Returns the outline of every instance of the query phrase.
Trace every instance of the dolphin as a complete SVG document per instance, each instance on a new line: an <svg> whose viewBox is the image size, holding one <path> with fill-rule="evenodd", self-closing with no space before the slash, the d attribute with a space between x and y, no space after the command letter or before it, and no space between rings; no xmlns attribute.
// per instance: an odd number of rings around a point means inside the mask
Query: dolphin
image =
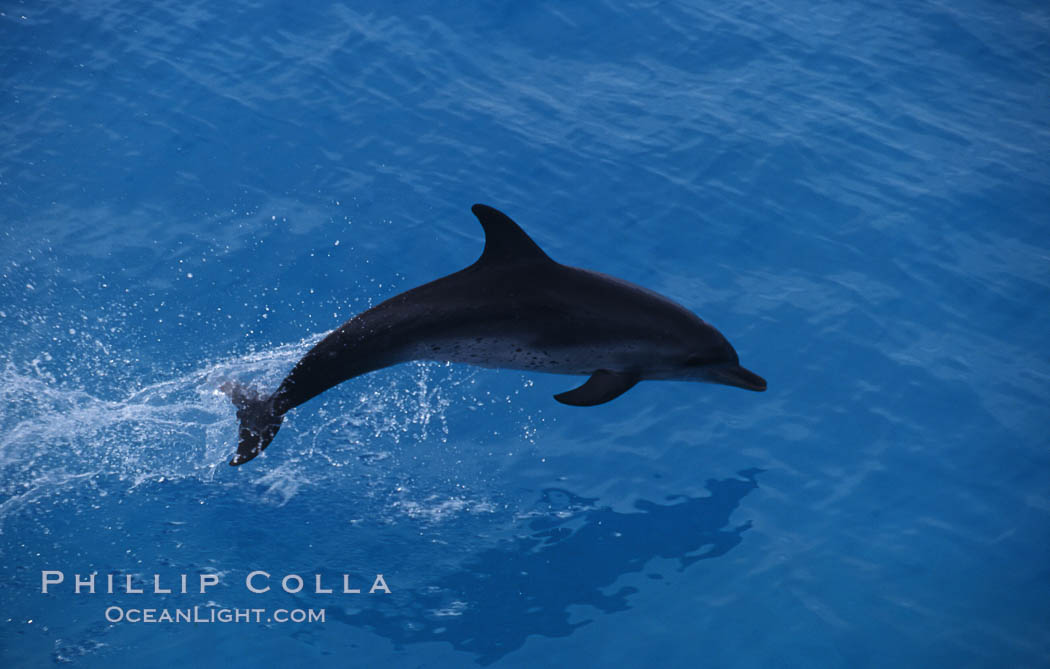
<svg viewBox="0 0 1050 669"><path fill-rule="evenodd" d="M271 395L264 396L234 381L221 386L235 405L240 423L238 451L228 464L238 466L256 457L272 442L286 413L340 383L376 370L411 360L448 361L480 366L589 376L581 386L554 396L557 401L572 406L595 406L615 399L643 380L677 380L715 383L757 391L766 391L766 380L741 366L736 351L718 330L670 299L626 281L596 272L567 266L554 261L509 217L488 205L476 204L471 209L484 228L485 244L480 258L467 268L395 296L348 320L308 351Z"/></svg>

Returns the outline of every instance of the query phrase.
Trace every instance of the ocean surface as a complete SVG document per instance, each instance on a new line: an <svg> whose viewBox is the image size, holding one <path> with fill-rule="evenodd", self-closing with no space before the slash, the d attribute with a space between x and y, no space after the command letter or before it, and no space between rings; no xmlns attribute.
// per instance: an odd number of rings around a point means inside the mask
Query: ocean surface
<svg viewBox="0 0 1050 669"><path fill-rule="evenodd" d="M74 666L649 667L1050 667L1050 5L1028 1L448 3L79 0L73 2L0 2L0 664L6 667ZM720 329L769 388L765 394L696 383L644 382L609 405L576 409L551 399L583 378L409 362L347 382L291 412L265 456L233 469L237 418L217 386L232 378L269 391L322 334L383 299L474 262L484 243L473 202L505 210L557 261L621 277L674 298ZM128 622L147 609L209 616L236 609L265 611L249 622ZM324 621L276 622L276 610L324 612ZM42 592L44 572L60 572L64 581ZM281 588L287 574L304 579L299 593ZM95 594L74 585L97 571Z"/></svg>

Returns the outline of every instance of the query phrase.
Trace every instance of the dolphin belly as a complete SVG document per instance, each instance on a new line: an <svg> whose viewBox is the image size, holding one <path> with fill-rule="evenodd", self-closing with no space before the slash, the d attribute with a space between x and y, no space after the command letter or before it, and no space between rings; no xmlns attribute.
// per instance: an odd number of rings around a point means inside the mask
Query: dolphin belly
<svg viewBox="0 0 1050 669"><path fill-rule="evenodd" d="M606 346L602 347L540 344L525 336L518 337L477 335L422 343L416 347L415 354L416 359L444 362L463 363L486 368L500 368L570 375L590 375L597 369L603 368L620 370L635 366L628 351Z"/></svg>

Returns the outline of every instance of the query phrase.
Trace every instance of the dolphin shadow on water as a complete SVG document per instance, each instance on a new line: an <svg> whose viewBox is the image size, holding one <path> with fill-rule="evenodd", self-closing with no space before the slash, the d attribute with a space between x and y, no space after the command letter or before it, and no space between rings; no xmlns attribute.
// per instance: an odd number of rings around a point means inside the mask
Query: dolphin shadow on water
<svg viewBox="0 0 1050 669"><path fill-rule="evenodd" d="M467 268L395 296L350 319L319 342L294 367L269 396L230 380L221 387L235 405L240 423L238 450L229 464L240 465L256 457L274 439L287 412L346 380L413 359L464 363L480 366L588 376L581 386L555 395L556 401L573 406L593 406L614 400L642 380L675 380L714 383L758 391L766 390L766 380L741 366L735 349L718 330L672 300L618 278L554 262L511 218L491 207L477 203L472 209L485 231L485 244L481 257Z"/></svg>
<svg viewBox="0 0 1050 669"><path fill-rule="evenodd" d="M530 635L565 637L592 620L569 622L571 606L588 605L608 614L630 609L629 596L638 590L624 586L611 595L603 592L625 574L641 572L653 558L677 558L681 571L702 560L720 557L740 543L751 522L731 527L730 516L744 497L757 487L758 468L740 472L740 478L707 481L708 497L673 497L667 505L639 500L633 512L623 513L595 505L596 499L582 498L560 489L545 489L537 508L543 514L529 522L529 533L471 557L461 568L416 591L382 598L372 608L352 612L336 607L328 607L328 619L369 629L399 646L445 640L457 650L474 654L479 665L488 665L522 646Z"/></svg>

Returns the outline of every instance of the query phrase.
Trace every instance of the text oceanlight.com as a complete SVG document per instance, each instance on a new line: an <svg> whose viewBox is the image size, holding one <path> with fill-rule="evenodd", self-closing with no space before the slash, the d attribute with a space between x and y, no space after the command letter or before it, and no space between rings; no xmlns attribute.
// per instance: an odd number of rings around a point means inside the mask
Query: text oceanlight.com
<svg viewBox="0 0 1050 669"><path fill-rule="evenodd" d="M325 609L286 609L280 608L272 610L257 608L220 608L208 606L197 606L186 608L125 608L118 606L110 606L105 611L105 619L111 623L300 623L325 623Z"/></svg>

